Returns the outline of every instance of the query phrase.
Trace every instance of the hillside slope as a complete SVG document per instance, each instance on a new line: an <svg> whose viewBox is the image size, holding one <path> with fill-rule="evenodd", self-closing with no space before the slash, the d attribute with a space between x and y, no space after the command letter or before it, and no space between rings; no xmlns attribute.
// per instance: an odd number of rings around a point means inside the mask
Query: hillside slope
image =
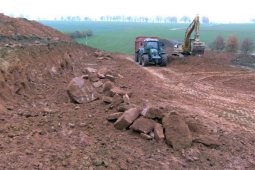
<svg viewBox="0 0 255 170"><path fill-rule="evenodd" d="M17 36L23 36L30 37L34 36L35 37L46 38L64 41L72 41L71 38L63 34L62 33L47 26L45 26L35 21L31 21L24 18L13 18L0 14L0 38L3 37L8 37L13 36L13 38L20 38Z"/></svg>

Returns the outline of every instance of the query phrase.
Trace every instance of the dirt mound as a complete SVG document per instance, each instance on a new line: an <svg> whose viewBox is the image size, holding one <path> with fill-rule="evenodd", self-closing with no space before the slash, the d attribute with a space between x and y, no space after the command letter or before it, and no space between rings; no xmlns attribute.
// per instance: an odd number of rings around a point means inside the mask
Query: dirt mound
<svg viewBox="0 0 255 170"><path fill-rule="evenodd" d="M0 41L14 40L12 42L27 38L34 39L39 38L37 37L44 38L48 38L54 40L68 41L72 41L71 38L63 34L58 31L51 28L43 25L35 21L31 21L24 18L13 18L0 14Z"/></svg>
<svg viewBox="0 0 255 170"><path fill-rule="evenodd" d="M160 41L164 43L164 47L167 48L173 48L175 44L176 43L172 41L167 39L162 39L161 37Z"/></svg>
<svg viewBox="0 0 255 170"><path fill-rule="evenodd" d="M255 68L255 55L247 54L240 54L239 56L232 60L232 63L237 65L246 66L248 67Z"/></svg>
<svg viewBox="0 0 255 170"><path fill-rule="evenodd" d="M78 67L73 64L84 56L88 55L94 52L87 48L74 43L59 42L57 43L53 43L48 46L27 46L11 48L7 48L8 52L3 56L1 61L0 76L1 89L0 94L0 100L4 102L11 102L14 98L29 95L25 92L29 93L36 89L36 85L39 84L39 85L47 79L54 79L54 77L62 76L63 79L66 79L67 74L76 74L82 70L84 71L86 63L80 64L82 65ZM82 52L86 48L86 53ZM74 57L75 56L77 61L74 61ZM72 48L77 49L74 52Z"/></svg>

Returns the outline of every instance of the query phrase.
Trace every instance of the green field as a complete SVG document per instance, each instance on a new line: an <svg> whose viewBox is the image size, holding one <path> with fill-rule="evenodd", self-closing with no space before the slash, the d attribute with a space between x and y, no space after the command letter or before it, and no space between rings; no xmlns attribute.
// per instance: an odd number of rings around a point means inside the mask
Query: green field
<svg viewBox="0 0 255 170"><path fill-rule="evenodd" d="M134 43L135 37L140 35L151 36L156 36L167 39L183 41L185 31L188 25L189 24L170 24L148 23L125 23L117 22L119 23L111 22L83 22L49 21L43 21L42 23L57 29L64 33L73 32L77 30L81 31L89 29L93 31L94 36L87 38L87 45L93 47L109 51L130 54L134 53ZM222 35L226 40L228 36L232 34L236 35L241 42L244 38L249 37L255 41L255 24L210 24L208 25L201 25L200 37L201 41L205 41L207 45L215 39L218 35ZM84 37L80 39L75 39L80 43L85 44L86 40Z"/></svg>

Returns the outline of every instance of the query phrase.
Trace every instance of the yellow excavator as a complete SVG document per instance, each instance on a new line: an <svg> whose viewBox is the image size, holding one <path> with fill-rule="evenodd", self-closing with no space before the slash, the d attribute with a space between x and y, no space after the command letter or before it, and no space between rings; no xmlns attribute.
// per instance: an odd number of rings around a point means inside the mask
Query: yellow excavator
<svg viewBox="0 0 255 170"><path fill-rule="evenodd" d="M200 16L196 16L194 20L192 22L187 28L185 33L184 44L176 44L174 47L174 51L173 55L177 56L194 55L203 55L205 50L205 42L201 42L199 39L200 24L199 17ZM193 32L194 30L194 38L190 38Z"/></svg>

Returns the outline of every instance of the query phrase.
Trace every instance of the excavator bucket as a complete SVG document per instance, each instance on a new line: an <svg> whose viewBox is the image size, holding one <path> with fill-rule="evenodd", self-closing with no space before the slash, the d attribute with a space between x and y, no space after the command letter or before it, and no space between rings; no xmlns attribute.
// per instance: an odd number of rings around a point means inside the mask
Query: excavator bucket
<svg viewBox="0 0 255 170"><path fill-rule="evenodd" d="M192 52L191 50L192 54L193 55L203 55L205 50L205 43L203 42L198 41L194 41L192 44Z"/></svg>

